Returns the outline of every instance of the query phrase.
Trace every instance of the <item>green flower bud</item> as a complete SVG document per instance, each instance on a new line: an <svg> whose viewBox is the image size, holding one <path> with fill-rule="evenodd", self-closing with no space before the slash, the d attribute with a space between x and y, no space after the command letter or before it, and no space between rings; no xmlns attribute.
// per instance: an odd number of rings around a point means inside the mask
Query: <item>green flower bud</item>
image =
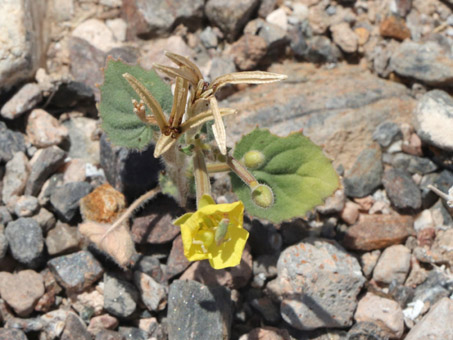
<svg viewBox="0 0 453 340"><path fill-rule="evenodd" d="M258 206L262 208L267 208L271 207L274 203L274 195L272 189L268 186L264 184L259 184L259 185L254 188L253 188L251 193L253 202Z"/></svg>
<svg viewBox="0 0 453 340"><path fill-rule="evenodd" d="M251 150L251 151L246 152L243 159L244 159L244 164L247 168L252 169L256 169L260 167L264 162L265 161L265 157L263 153L259 151L255 150Z"/></svg>

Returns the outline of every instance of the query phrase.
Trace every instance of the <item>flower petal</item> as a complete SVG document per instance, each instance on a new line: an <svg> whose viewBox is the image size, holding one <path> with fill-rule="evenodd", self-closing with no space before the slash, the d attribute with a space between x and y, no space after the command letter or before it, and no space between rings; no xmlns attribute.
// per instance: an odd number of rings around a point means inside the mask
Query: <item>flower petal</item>
<svg viewBox="0 0 453 340"><path fill-rule="evenodd" d="M212 257L209 261L211 265L214 269L222 269L228 267L232 267L236 266L240 263L243 251L247 241L249 235L248 231L242 228L233 228L229 230L229 236L230 240L221 244L217 252L213 252Z"/></svg>

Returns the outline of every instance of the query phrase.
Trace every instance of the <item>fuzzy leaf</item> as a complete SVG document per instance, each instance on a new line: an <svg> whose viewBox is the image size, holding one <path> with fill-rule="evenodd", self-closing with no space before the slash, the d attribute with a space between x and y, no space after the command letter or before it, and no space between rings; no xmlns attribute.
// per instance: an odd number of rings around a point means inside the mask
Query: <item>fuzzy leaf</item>
<svg viewBox="0 0 453 340"><path fill-rule="evenodd" d="M163 82L153 70L147 71L138 66L129 65L121 61L117 61L112 58L108 58L104 73L104 82L100 88L101 92L101 100L99 106L99 110L102 121L102 127L111 142L115 145L142 150L148 146L152 140L155 126L142 122L133 111L132 99L140 101L138 94L132 88L122 74L128 73L132 75L148 89L161 106L164 112L170 113L172 104L172 94L169 86ZM146 114L151 116L152 113L147 106Z"/></svg>
<svg viewBox="0 0 453 340"><path fill-rule="evenodd" d="M253 216L267 219L275 223L303 216L317 205L322 204L324 199L332 194L339 186L339 179L329 159L325 157L321 149L300 133L293 133L286 137L279 137L272 134L267 130L257 129L242 138L236 146L234 153L236 159L241 160L246 152L253 150L261 152L264 156L264 161L257 169L249 169L259 182L266 184L271 188L274 194L274 204L268 208L262 208L253 203L250 190L233 172L231 175L233 190L241 201L242 200L248 213Z"/></svg>

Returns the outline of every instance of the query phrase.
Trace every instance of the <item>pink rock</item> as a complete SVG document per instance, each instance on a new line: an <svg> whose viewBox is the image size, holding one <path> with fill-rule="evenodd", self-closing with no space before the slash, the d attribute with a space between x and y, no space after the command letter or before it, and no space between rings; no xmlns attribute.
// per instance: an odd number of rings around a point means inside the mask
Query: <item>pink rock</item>
<svg viewBox="0 0 453 340"><path fill-rule="evenodd" d="M382 329L386 331L389 338L398 339L402 336L404 329L403 311L397 302L392 300L380 297L371 293L367 293L359 302L354 317L357 322L372 322L383 326Z"/></svg>
<svg viewBox="0 0 453 340"><path fill-rule="evenodd" d="M255 328L247 334L240 337L239 340L290 340L291 338L289 332L285 329L280 329L268 326L266 327Z"/></svg>
<svg viewBox="0 0 453 340"><path fill-rule="evenodd" d="M54 145L58 145L62 140L68 136L68 129L60 124L57 119L45 111L41 109L34 109L28 118L26 129L27 136L29 137L31 143L36 146L40 148L48 147Z"/></svg>
<svg viewBox="0 0 453 340"><path fill-rule="evenodd" d="M344 222L350 225L354 224L357 220L359 216L359 205L353 202L349 201L347 202L346 202L345 206L341 213L341 217Z"/></svg>
<svg viewBox="0 0 453 340"><path fill-rule="evenodd" d="M14 119L18 117L27 111L33 108L40 102L42 98L42 94L39 85L34 83L30 83L25 85L1 108L1 116L2 116L8 119Z"/></svg>
<svg viewBox="0 0 453 340"><path fill-rule="evenodd" d="M3 272L0 273L0 291L2 299L4 299L8 305L12 307L17 314L22 317L28 316L33 310L40 297L44 294L45 290L42 276L38 273L32 270L24 270L14 274Z"/></svg>
<svg viewBox="0 0 453 340"><path fill-rule="evenodd" d="M64 178L63 176L64 183L75 182L81 182L85 181L86 177L86 163L84 160L80 159L71 159L70 161L65 164L64 169Z"/></svg>
<svg viewBox="0 0 453 340"><path fill-rule="evenodd" d="M348 23L344 22L331 26L330 28L334 42L346 53L353 53L357 51L358 45L358 37L350 27Z"/></svg>
<svg viewBox="0 0 453 340"><path fill-rule="evenodd" d="M103 329L107 329L111 330L115 329L118 325L119 323L118 319L108 314L101 314L103 315L96 316L91 319L88 328L88 332L95 335L101 331Z"/></svg>
<svg viewBox="0 0 453 340"><path fill-rule="evenodd" d="M375 269L374 267L373 279L379 282L389 284L394 280L401 284L403 283L410 269L410 265L411 253L409 249L403 245L396 245L388 247L384 250L376 265Z"/></svg>

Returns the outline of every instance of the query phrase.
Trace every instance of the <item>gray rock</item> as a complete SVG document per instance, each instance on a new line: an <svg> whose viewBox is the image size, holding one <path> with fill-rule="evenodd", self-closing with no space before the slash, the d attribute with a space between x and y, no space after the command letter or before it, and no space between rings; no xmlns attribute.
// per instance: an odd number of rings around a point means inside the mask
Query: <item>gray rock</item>
<svg viewBox="0 0 453 340"><path fill-rule="evenodd" d="M407 172L397 169L390 169L385 172L382 181L388 197L394 207L402 211L418 210L421 206L421 194L420 190Z"/></svg>
<svg viewBox="0 0 453 340"><path fill-rule="evenodd" d="M30 268L35 268L41 264L44 248L44 241L41 228L35 220L31 218L20 218L10 223L9 222L5 230L5 235L8 241L12 256L19 262Z"/></svg>
<svg viewBox="0 0 453 340"><path fill-rule="evenodd" d="M109 313L117 317L126 318L132 315L136 309L138 298L138 293L134 286L127 281L123 280L107 273L104 276L104 309Z"/></svg>
<svg viewBox="0 0 453 340"><path fill-rule="evenodd" d="M278 270L277 285L278 293L282 299L280 309L283 319L292 326L301 330L310 330L323 327L330 328L343 328L352 325L352 319L357 303L356 297L365 281L357 259L350 255L340 246L334 242L320 239L309 239L304 242L288 247L282 252L277 265Z"/></svg>
<svg viewBox="0 0 453 340"><path fill-rule="evenodd" d="M390 160L390 164L395 168L402 170L406 170L410 173L426 174L436 171L438 167L435 163L430 160L431 159L411 155L402 153L396 153Z"/></svg>
<svg viewBox="0 0 453 340"><path fill-rule="evenodd" d="M231 42L236 39L253 13L257 8L259 4L259 0L241 0L243 1L235 0L231 1L227 0L208 0L205 6L205 11L206 15L212 24L219 27L225 35L226 39Z"/></svg>
<svg viewBox="0 0 453 340"><path fill-rule="evenodd" d="M200 34L200 39L202 44L207 48L216 48L218 44L218 38L216 34L210 26L207 26Z"/></svg>
<svg viewBox="0 0 453 340"><path fill-rule="evenodd" d="M391 144L396 140L402 138L402 134L400 129L398 125L393 122L387 121L378 125L372 135L373 139L374 140L379 143L379 145L383 147L387 147Z"/></svg>
<svg viewBox="0 0 453 340"><path fill-rule="evenodd" d="M79 251L79 252L54 258L48 261L48 266L58 283L62 286L69 292L80 292L91 286L95 282L103 276L103 269L101 265L93 256L89 251Z"/></svg>
<svg viewBox="0 0 453 340"><path fill-rule="evenodd" d="M390 63L390 68L400 76L411 78L431 86L448 86L453 80L453 61L440 45L432 41L421 43L415 43L407 38L391 56Z"/></svg>
<svg viewBox="0 0 453 340"><path fill-rule="evenodd" d="M149 338L148 333L145 331L141 329L133 327L119 327L119 333L127 340L148 340Z"/></svg>
<svg viewBox="0 0 453 340"><path fill-rule="evenodd" d="M80 199L91 193L92 187L89 183L85 182L70 182L59 187L55 188L50 197L50 202L55 211L55 212L60 219L65 222L70 222L76 215L79 210L79 203Z"/></svg>
<svg viewBox="0 0 453 340"><path fill-rule="evenodd" d="M42 62L47 50L47 43L49 34L47 34L43 19L46 15L46 6L45 2L38 2L31 0L26 0L22 1L0 1L0 32L2 32L2 43L0 49L0 92L2 92L9 89L18 83L32 77Z"/></svg>
<svg viewBox="0 0 453 340"><path fill-rule="evenodd" d="M124 336L118 332L117 332L110 330L103 329L98 333L97 332L96 336L95 340L126 340Z"/></svg>
<svg viewBox="0 0 453 340"><path fill-rule="evenodd" d="M24 332L18 329L14 329L0 328L0 340L27 340L27 338Z"/></svg>
<svg viewBox="0 0 453 340"><path fill-rule="evenodd" d="M65 324L64 330L61 336L60 340L91 340L92 338L91 334L89 333L85 324L82 319L77 316L77 315L73 313L69 313L66 319Z"/></svg>
<svg viewBox="0 0 453 340"><path fill-rule="evenodd" d="M387 336L385 331L376 324L372 322L358 322L348 331L347 336L347 340L388 340L388 336Z"/></svg>
<svg viewBox="0 0 453 340"><path fill-rule="evenodd" d="M374 149L366 149L361 152L353 166L346 174L344 178L344 182L345 194L350 197L363 197L372 194L381 184L381 180L383 172L383 166L381 160L381 151Z"/></svg>
<svg viewBox="0 0 453 340"><path fill-rule="evenodd" d="M0 224L5 225L9 223L12 219L11 215L6 206L0 206Z"/></svg>
<svg viewBox="0 0 453 340"><path fill-rule="evenodd" d="M452 287L451 279L448 276L448 275L438 270L433 270L428 273L428 276L425 281L416 287L412 301L420 300L424 303L429 303L430 305L434 305L437 302L443 298L451 295Z"/></svg>
<svg viewBox="0 0 453 340"><path fill-rule="evenodd" d="M23 194L28 178L30 170L28 159L23 152L16 152L13 157L6 165L6 170L3 179L2 198L4 203L7 204L11 197L16 195L18 196Z"/></svg>
<svg viewBox="0 0 453 340"><path fill-rule="evenodd" d="M271 255L265 254L254 258L253 265L253 272L254 276L260 275L264 275L266 279L270 279L277 276L277 268L278 254Z"/></svg>
<svg viewBox="0 0 453 340"><path fill-rule="evenodd" d="M200 0L190 1L191 0L176 1L150 0L152 1L142 0L125 0L122 9L125 13L126 20L128 23L128 38L131 39L136 35L146 39L167 35L179 24L183 24L187 27L194 29L200 27L203 16L204 1Z"/></svg>
<svg viewBox="0 0 453 340"><path fill-rule="evenodd" d="M48 232L47 236L45 240L48 252L51 256L65 253L69 253L74 251L78 249L79 244L79 240L77 231L77 227L71 227L64 223L58 222L56 226Z"/></svg>
<svg viewBox="0 0 453 340"><path fill-rule="evenodd" d="M4 258L7 252L8 248L8 242L4 233L4 229L2 225L0 225L0 260Z"/></svg>
<svg viewBox="0 0 453 340"><path fill-rule="evenodd" d="M29 217L35 214L39 208L38 199L33 196L25 195L17 198L15 202L14 209L14 213L19 217Z"/></svg>
<svg viewBox="0 0 453 340"><path fill-rule="evenodd" d="M30 162L31 167L30 176L29 176L25 190L25 194L28 195L36 196L47 178L59 168L63 164L66 154L65 152L56 146L52 146L47 148L38 150L35 154Z"/></svg>
<svg viewBox="0 0 453 340"><path fill-rule="evenodd" d="M266 323L274 324L281 320L279 309L270 298L265 296L266 297L257 298L252 300L251 302L251 306L261 314L264 319Z"/></svg>
<svg viewBox="0 0 453 340"><path fill-rule="evenodd" d="M1 109L0 113L2 117L9 119L14 119L18 117L24 113L34 108L42 99L42 95L41 90L39 85L34 83L28 83L21 88Z"/></svg>
<svg viewBox="0 0 453 340"><path fill-rule="evenodd" d="M56 219L53 214L46 209L44 208L40 208L38 212L33 218L34 219L38 222L44 234L45 234L54 227L56 223Z"/></svg>
<svg viewBox="0 0 453 340"><path fill-rule="evenodd" d="M163 278L163 274L161 266L159 259L153 256L144 255L137 262L134 268L134 270L144 273L153 278L155 281L160 282Z"/></svg>
<svg viewBox="0 0 453 340"><path fill-rule="evenodd" d="M67 155L73 159L79 159L97 166L100 162L100 142L97 140L93 140L93 136L98 128L96 120L86 117L72 117L62 124L68 128L71 144Z"/></svg>
<svg viewBox="0 0 453 340"><path fill-rule="evenodd" d="M419 137L426 143L447 151L453 151L453 140L452 136L453 122L453 98L443 91L439 90L433 90L428 92L420 98L415 111L414 110L415 128ZM453 79L453 64L452 66L452 81Z"/></svg>
<svg viewBox="0 0 453 340"><path fill-rule="evenodd" d="M268 254L272 254L280 252L282 245L282 237L272 224L266 224L264 225L257 220L253 220L250 227L249 232L250 232L248 241L251 246L253 253L257 255Z"/></svg>
<svg viewBox="0 0 453 340"><path fill-rule="evenodd" d="M24 136L22 133L9 130L4 122L0 121L0 162L6 162L10 161L13 157L15 153L20 152L25 153L26 149L25 141Z"/></svg>
<svg viewBox="0 0 453 340"><path fill-rule="evenodd" d="M194 281L189 281L175 280L170 286L168 300L168 339L228 339L230 335L230 330L232 319L232 304L229 290L221 286L215 286L209 287Z"/></svg>
<svg viewBox="0 0 453 340"><path fill-rule="evenodd" d="M410 340L437 339L451 339L451 326L453 323L453 300L447 298L443 298L438 303L431 307L430 311L425 315L423 319L414 326L407 335L405 339Z"/></svg>
<svg viewBox="0 0 453 340"><path fill-rule="evenodd" d="M166 307L167 301L167 288L157 282L151 277L144 273L137 271L134 274L134 281L135 285L138 289L142 300L145 305L150 311L155 312L162 310Z"/></svg>

